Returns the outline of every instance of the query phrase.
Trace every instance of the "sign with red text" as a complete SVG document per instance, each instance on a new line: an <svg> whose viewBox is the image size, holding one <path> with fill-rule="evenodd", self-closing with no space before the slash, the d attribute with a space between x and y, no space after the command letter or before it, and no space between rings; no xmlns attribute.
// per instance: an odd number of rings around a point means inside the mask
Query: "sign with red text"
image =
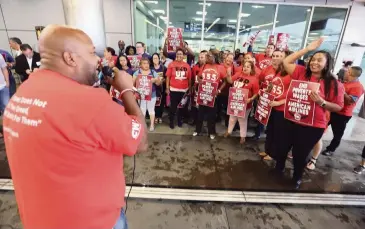
<svg viewBox="0 0 365 229"><path fill-rule="evenodd" d="M290 37L290 35L286 33L278 33L277 36L276 47L274 48L281 50L281 51L285 51L288 50L288 44Z"/></svg>
<svg viewBox="0 0 365 229"><path fill-rule="evenodd" d="M127 56L127 57L131 64L133 72L134 71L136 71L140 66L140 60L142 59L142 55L131 55Z"/></svg>
<svg viewBox="0 0 365 229"><path fill-rule="evenodd" d="M199 84L198 91L197 103L200 105L211 107L214 107L215 100L218 89L218 83L214 82L202 81L203 82Z"/></svg>
<svg viewBox="0 0 365 229"><path fill-rule="evenodd" d="M259 97L257 106L255 114L255 118L262 124L266 126L268 123L272 109L272 108L270 105L271 102L275 100L275 96L266 92L262 90L260 90L259 93Z"/></svg>
<svg viewBox="0 0 365 229"><path fill-rule="evenodd" d="M253 45L253 44L258 36L258 34L262 31L260 30L256 31L256 32L251 34L248 39L243 45L244 48L246 45Z"/></svg>
<svg viewBox="0 0 365 229"><path fill-rule="evenodd" d="M275 45L274 38L276 37L274 35L270 35L269 37L269 41L268 44L272 44Z"/></svg>
<svg viewBox="0 0 365 229"><path fill-rule="evenodd" d="M168 48L168 52L176 52L176 49L179 47L183 47L183 39L182 28L168 28L167 39L168 44L167 50Z"/></svg>
<svg viewBox="0 0 365 229"><path fill-rule="evenodd" d="M147 75L149 76L139 74L136 80L136 88L140 95L137 96L137 99L143 100L150 101L152 96L152 78L154 77Z"/></svg>
<svg viewBox="0 0 365 229"><path fill-rule="evenodd" d="M246 114L246 112L248 96L249 91L247 89L231 87L229 90L228 104L227 109L227 114L235 116L244 118Z"/></svg>
<svg viewBox="0 0 365 229"><path fill-rule="evenodd" d="M304 81L292 80L292 81L287 94L284 113L284 117L289 120L295 122L305 125L313 126L313 124L315 109L315 103L310 97L311 91L318 91L321 84L317 83Z"/></svg>

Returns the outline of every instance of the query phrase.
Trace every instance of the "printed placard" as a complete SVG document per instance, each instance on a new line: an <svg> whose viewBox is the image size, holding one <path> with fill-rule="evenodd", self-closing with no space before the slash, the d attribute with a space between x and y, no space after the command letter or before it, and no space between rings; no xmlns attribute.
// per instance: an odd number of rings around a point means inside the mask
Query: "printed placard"
<svg viewBox="0 0 365 229"><path fill-rule="evenodd" d="M276 37L274 35L270 35L269 38L268 44L272 44L275 45L274 38Z"/></svg>
<svg viewBox="0 0 365 229"><path fill-rule="evenodd" d="M140 66L140 60L142 59L142 55L131 55L127 56L127 57L131 64L133 72L134 71L136 71Z"/></svg>
<svg viewBox="0 0 365 229"><path fill-rule="evenodd" d="M178 105L178 108L182 108L186 107L186 106L188 103L190 95L188 92L186 92Z"/></svg>
<svg viewBox="0 0 365 229"><path fill-rule="evenodd" d="M162 102L162 93L160 93L160 94L156 96L156 100L155 107L160 107Z"/></svg>
<svg viewBox="0 0 365 229"><path fill-rule="evenodd" d="M259 93L259 97L257 106L255 114L255 118L262 124L266 126L268 123L272 109L271 105L269 104L275 100L275 96L271 94L264 91L265 90L260 90Z"/></svg>
<svg viewBox="0 0 365 229"><path fill-rule="evenodd" d="M288 50L288 44L290 37L290 35L286 33L279 33L277 34L276 49L282 50L280 51L284 51Z"/></svg>
<svg viewBox="0 0 365 229"><path fill-rule="evenodd" d="M311 91L318 91L321 84L317 83L304 81L292 80L292 81L287 94L284 113L284 117L289 120L295 122L305 125L313 126L314 117L315 109L315 101L311 100L310 95Z"/></svg>
<svg viewBox="0 0 365 229"><path fill-rule="evenodd" d="M205 81L201 81L203 82L199 84L198 91L197 103L200 105L211 107L214 107L215 100L218 88L218 83L214 82Z"/></svg>
<svg viewBox="0 0 365 229"><path fill-rule="evenodd" d="M152 96L152 79L153 77L149 75L148 76L139 74L136 80L136 88L140 95L137 96L137 99L143 100L150 101Z"/></svg>
<svg viewBox="0 0 365 229"><path fill-rule="evenodd" d="M183 47L183 41L182 28L168 28L167 38L168 44L168 48L167 46L168 52L176 52L176 49L179 47Z"/></svg>
<svg viewBox="0 0 365 229"><path fill-rule="evenodd" d="M227 114L235 116L244 118L246 114L248 95L249 91L247 89L231 87L229 90L228 104L227 109Z"/></svg>

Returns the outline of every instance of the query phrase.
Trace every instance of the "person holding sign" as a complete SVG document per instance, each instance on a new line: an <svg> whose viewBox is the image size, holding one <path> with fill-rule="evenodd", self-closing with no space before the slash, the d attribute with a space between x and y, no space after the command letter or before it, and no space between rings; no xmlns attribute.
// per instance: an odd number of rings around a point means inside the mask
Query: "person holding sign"
<svg viewBox="0 0 365 229"><path fill-rule="evenodd" d="M255 77L256 73L255 70L255 66L253 62L250 62L245 62L243 66L243 71L236 73L233 77L229 74L227 78L227 83L233 84L233 88L240 88L247 89L248 92L244 106L246 106L246 110L244 116L240 117L232 115L230 115L228 128L226 133L225 133L224 137L227 137L232 134L232 132L238 120L240 127L240 144L244 144L247 132L247 123L250 111L252 107L252 103L258 95L259 89L259 85L257 80Z"/></svg>
<svg viewBox="0 0 365 229"><path fill-rule="evenodd" d="M208 127L208 133L211 139L214 140L216 135L215 124L216 115L217 111L217 107L215 101L217 95L221 93L221 91L225 84L224 84L218 89L219 82L225 78L227 74L225 70L221 65L217 64L214 56L212 52L208 52L206 56L206 63L203 67L198 76L199 85L197 102L199 105L198 118L196 124L196 131L192 134L195 136L201 134L202 130L203 122L206 114L207 115Z"/></svg>
<svg viewBox="0 0 365 229"><path fill-rule="evenodd" d="M344 89L342 84L338 82L331 72L333 68L333 59L330 54L326 51L321 50L314 53L308 64L307 69L303 66L294 64L298 59L307 53L315 50L320 47L324 39L322 38L312 42L305 48L290 55L284 59L283 63L286 71L291 75L293 80L289 89L285 107L285 118L287 119L282 127L283 137L276 143L278 147L277 151L275 172L283 173L288 152L292 149L294 169L293 180L296 190L300 187L305 166L306 166L308 156L315 145L321 138L327 125L326 110L333 112L339 112L342 108L344 104ZM288 100L294 98L299 100L293 103ZM296 110L294 116L289 112ZM295 87L293 86L296 79Z"/></svg>
<svg viewBox="0 0 365 229"><path fill-rule="evenodd" d="M133 77L133 81L135 86L139 92L141 97L140 100L140 107L142 112L145 117L147 109L149 114L150 120L150 132L154 131L155 117L156 92L156 86L160 86L160 80L157 73L150 69L150 63L148 58L143 57L140 62L140 69L134 73Z"/></svg>
<svg viewBox="0 0 365 229"><path fill-rule="evenodd" d="M183 61L184 56L184 52L180 47L176 51L176 60L169 64L166 74L167 78L166 79L166 94L169 95L170 93L170 99L171 101L169 114L170 124L170 128L173 129L175 128L174 121L175 115L178 109L178 127L182 127L183 122L182 121L183 116L182 112L184 108L178 108L179 103L180 103L184 96L188 91L191 84L191 68L187 63Z"/></svg>

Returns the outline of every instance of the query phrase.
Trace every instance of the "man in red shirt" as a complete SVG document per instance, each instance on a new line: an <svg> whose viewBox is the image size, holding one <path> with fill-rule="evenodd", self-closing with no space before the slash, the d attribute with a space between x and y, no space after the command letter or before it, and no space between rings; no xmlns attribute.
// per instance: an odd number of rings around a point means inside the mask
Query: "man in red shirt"
<svg viewBox="0 0 365 229"><path fill-rule="evenodd" d="M340 112L332 112L328 125L331 125L334 136L330 144L321 154L328 156L332 156L333 154L340 144L342 138L347 124L352 117L352 113L355 107L358 100L362 95L364 93L364 89L358 78L359 78L362 73L361 67L355 66L349 69L345 74L345 80L344 84L345 92L344 98L345 104L343 108Z"/></svg>
<svg viewBox="0 0 365 229"><path fill-rule="evenodd" d="M123 155L133 156L137 150L147 150L147 139L144 118L134 98L132 78L124 72L118 72L112 82L114 88L121 92L124 107L114 102L104 89L91 87L97 80L96 70L98 61L91 39L82 31L66 27L50 25L42 32L39 43L42 66L40 70L30 75L29 79L23 83L11 100L4 113L4 139L20 215L24 228L47 228L52 229L79 228L126 228L126 220L123 212L125 189L125 180L123 172Z"/></svg>
<svg viewBox="0 0 365 229"><path fill-rule="evenodd" d="M265 53L263 53L255 54L256 64L257 68L258 67L262 70L266 68L271 65L271 61L272 55L275 49L275 45L273 44L269 44L266 48Z"/></svg>

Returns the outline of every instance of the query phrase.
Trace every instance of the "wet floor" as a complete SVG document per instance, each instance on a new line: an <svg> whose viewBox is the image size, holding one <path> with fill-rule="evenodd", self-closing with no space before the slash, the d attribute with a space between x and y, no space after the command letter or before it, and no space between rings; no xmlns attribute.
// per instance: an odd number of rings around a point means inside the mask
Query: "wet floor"
<svg viewBox="0 0 365 229"><path fill-rule="evenodd" d="M128 218L129 229L229 229L325 229L329 228L334 229L361 229L365 228L365 208L343 207L333 207L298 205L277 205L267 204L263 205L251 204L236 204L188 202L184 201L166 201L135 199L129 199L128 203L127 220ZM21 229L22 225L17 211L17 207L13 192L0 192L0 229Z"/></svg>

